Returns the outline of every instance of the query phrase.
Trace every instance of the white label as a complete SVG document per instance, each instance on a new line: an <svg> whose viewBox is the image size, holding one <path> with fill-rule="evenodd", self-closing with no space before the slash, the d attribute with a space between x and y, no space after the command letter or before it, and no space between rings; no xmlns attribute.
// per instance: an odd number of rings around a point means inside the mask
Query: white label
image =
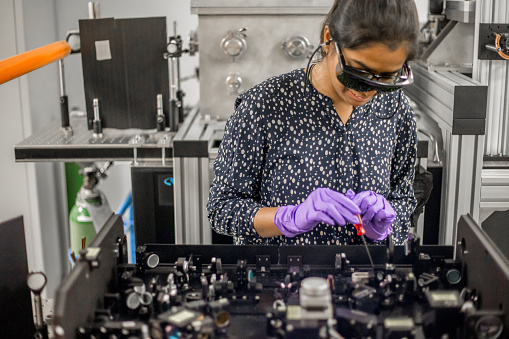
<svg viewBox="0 0 509 339"><path fill-rule="evenodd" d="M95 41L96 55L96 60L99 61L105 60L109 60L111 59L111 55L110 44L109 40L104 40L102 41Z"/></svg>
<svg viewBox="0 0 509 339"><path fill-rule="evenodd" d="M89 216L82 215L78 215L76 219L79 222L85 223L86 222L93 222L92 218Z"/></svg>

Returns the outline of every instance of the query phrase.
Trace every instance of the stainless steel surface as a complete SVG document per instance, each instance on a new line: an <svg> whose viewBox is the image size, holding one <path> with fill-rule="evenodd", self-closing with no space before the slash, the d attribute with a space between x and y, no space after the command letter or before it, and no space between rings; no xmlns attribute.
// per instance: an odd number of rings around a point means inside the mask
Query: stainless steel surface
<svg viewBox="0 0 509 339"><path fill-rule="evenodd" d="M163 98L162 94L157 94L156 101L157 99L157 114L158 116L162 116L164 115L163 110Z"/></svg>
<svg viewBox="0 0 509 339"><path fill-rule="evenodd" d="M99 103L98 99L93 99L93 103L94 117L94 121L98 121L100 120L99 109Z"/></svg>
<svg viewBox="0 0 509 339"><path fill-rule="evenodd" d="M454 0L447 0L445 3L445 15L447 19L467 23L474 23L475 19L475 13L476 1Z"/></svg>
<svg viewBox="0 0 509 339"><path fill-rule="evenodd" d="M230 15L261 14L301 14L305 15L312 14L326 14L334 3L330 0L280 0L276 1L268 0L250 0L233 2L230 0L195 0L191 2L191 13L201 15L229 14Z"/></svg>
<svg viewBox="0 0 509 339"><path fill-rule="evenodd" d="M79 162L109 160L133 160L136 151L140 150L141 156L145 159L144 153L152 160L161 160L163 149L171 149L171 143L175 133L168 132L157 132L153 130L146 130L134 129L122 130L107 128L103 129L103 138L94 138L92 130L87 129L86 116L72 116L69 120L74 132L71 136L62 131L58 122L54 122L38 131L19 143L14 147L17 162L60 161ZM149 157L146 151L151 151Z"/></svg>
<svg viewBox="0 0 509 339"><path fill-rule="evenodd" d="M499 51L496 47L497 46L491 45L486 45L486 47L485 45L486 49L496 52L500 52Z"/></svg>
<svg viewBox="0 0 509 339"><path fill-rule="evenodd" d="M62 97L65 96L65 83L64 70L64 66L63 59L60 59L59 62L59 71L60 89L60 94Z"/></svg>
<svg viewBox="0 0 509 339"><path fill-rule="evenodd" d="M238 95L273 76L306 66L307 59L290 58L287 51L281 45L291 37L297 37L309 41L309 45L318 46L321 22L332 3L331 1L248 1L234 3L223 1L193 1L191 7L193 12L198 14L199 20L198 36L200 43L200 103L202 116L225 121L233 112L235 99ZM233 74L242 80L242 86L238 80L232 88L232 83L225 80ZM302 52L297 48L291 52L296 55ZM248 28L245 33L241 32L243 28Z"/></svg>
<svg viewBox="0 0 509 339"><path fill-rule="evenodd" d="M171 57L167 60L169 60L169 70L170 90L170 100L177 100L178 82L178 58Z"/></svg>
<svg viewBox="0 0 509 339"><path fill-rule="evenodd" d="M89 19L96 19L100 18L100 6L99 2L89 2L88 5L88 13Z"/></svg>
<svg viewBox="0 0 509 339"><path fill-rule="evenodd" d="M474 55L474 35L475 29L474 25L461 22L450 21L441 31L436 38L424 51L420 57L429 70L446 70L464 72L468 73L472 71Z"/></svg>
<svg viewBox="0 0 509 339"><path fill-rule="evenodd" d="M473 66L475 53L474 52L475 23L476 1L448 0L444 2L444 9L441 15L434 14L428 16L428 22L421 28L421 41L425 46L419 58L423 64L427 66L429 70L448 70L466 73L471 73ZM444 19L446 24L443 26Z"/></svg>

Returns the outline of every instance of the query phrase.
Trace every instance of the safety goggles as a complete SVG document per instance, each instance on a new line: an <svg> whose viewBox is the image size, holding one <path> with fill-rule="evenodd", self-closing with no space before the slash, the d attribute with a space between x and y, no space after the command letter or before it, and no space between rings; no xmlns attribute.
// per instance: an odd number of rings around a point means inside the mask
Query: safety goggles
<svg viewBox="0 0 509 339"><path fill-rule="evenodd" d="M413 74L411 69L406 62L404 63L402 68L395 74L388 75L384 74L380 75L372 73L368 71L346 65L342 52L335 41L335 46L338 56L339 63L336 67L336 75L339 81L345 86L361 92L375 91L384 92L390 92L395 91L406 85L413 83Z"/></svg>

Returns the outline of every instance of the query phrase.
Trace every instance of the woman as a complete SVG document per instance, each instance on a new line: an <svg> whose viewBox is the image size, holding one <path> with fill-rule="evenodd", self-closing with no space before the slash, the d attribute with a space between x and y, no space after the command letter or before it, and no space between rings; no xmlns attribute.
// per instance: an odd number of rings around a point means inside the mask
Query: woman
<svg viewBox="0 0 509 339"><path fill-rule="evenodd" d="M408 233L411 215L416 204L412 187L416 154L416 127L413 113L401 87L413 81L407 62L415 57L417 49L418 21L414 0L336 0L324 21L321 33L321 60L314 65L269 79L239 96L235 104L235 112L229 119L214 167L215 177L209 196L208 210L211 226L219 233L234 236L234 244L291 244L342 245L363 243L352 224L358 223L358 214L362 219L367 237L376 242L385 239L392 231L395 244L401 244Z"/></svg>

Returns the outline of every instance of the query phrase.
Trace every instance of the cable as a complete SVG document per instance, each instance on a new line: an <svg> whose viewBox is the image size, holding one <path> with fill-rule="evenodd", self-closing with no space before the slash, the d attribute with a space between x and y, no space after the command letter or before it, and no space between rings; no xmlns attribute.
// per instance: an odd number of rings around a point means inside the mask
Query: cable
<svg viewBox="0 0 509 339"><path fill-rule="evenodd" d="M313 59L315 55L322 47L330 44L333 40L331 39L325 43L319 45L311 55L306 67L306 78L304 88L306 89L309 85L310 81L311 73L312 68L316 65L315 63L311 64Z"/></svg>
<svg viewBox="0 0 509 339"><path fill-rule="evenodd" d="M505 54L500 46L500 44L501 34L497 34L495 42L495 46L497 50L497 52L503 59L508 60L509 60L509 55Z"/></svg>

